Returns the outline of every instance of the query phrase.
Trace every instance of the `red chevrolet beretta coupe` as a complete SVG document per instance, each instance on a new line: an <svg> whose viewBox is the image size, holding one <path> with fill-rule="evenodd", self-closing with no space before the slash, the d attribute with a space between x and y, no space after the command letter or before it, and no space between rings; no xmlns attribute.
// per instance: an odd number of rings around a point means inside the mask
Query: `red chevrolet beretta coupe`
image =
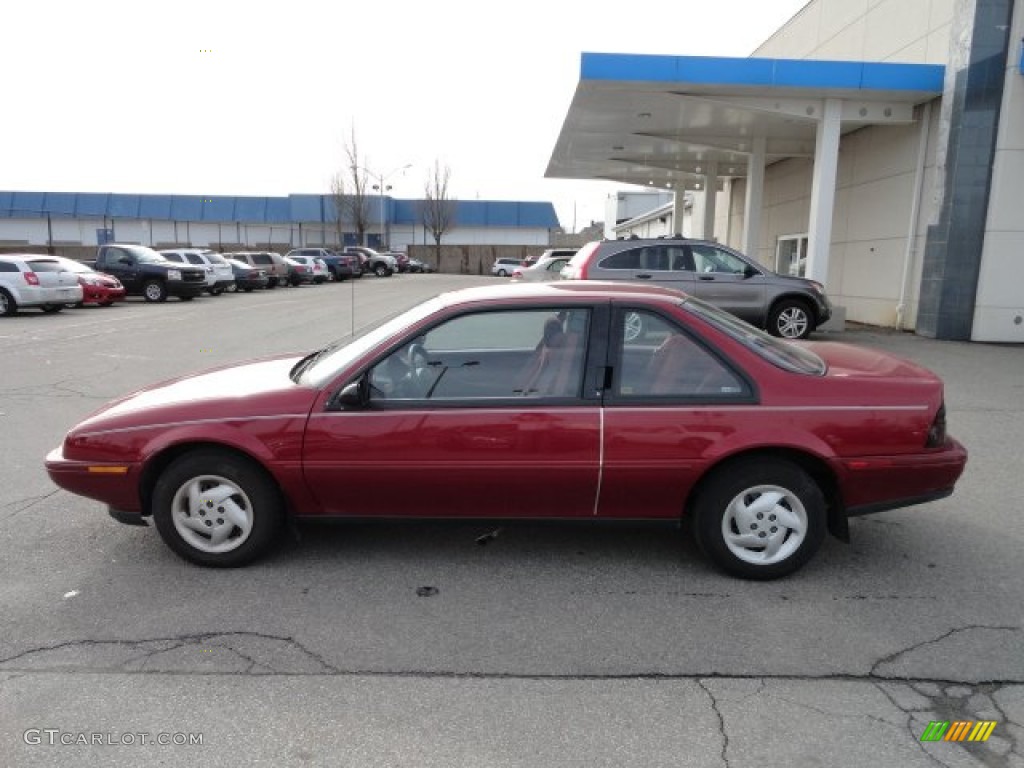
<svg viewBox="0 0 1024 768"><path fill-rule="evenodd" d="M793 343L774 338L699 300L672 290L617 284L570 282L469 289L436 297L373 329L307 355L249 362L165 382L114 401L74 427L45 461L52 480L65 489L106 503L117 521L142 525L150 515L169 548L193 562L214 566L239 566L264 553L280 538L285 516L688 521L703 552L720 568L742 577L767 579L793 572L812 557L827 531L847 540L847 517L948 497L966 464L966 449L946 434L942 382L915 364L869 349L838 343Z"/></svg>

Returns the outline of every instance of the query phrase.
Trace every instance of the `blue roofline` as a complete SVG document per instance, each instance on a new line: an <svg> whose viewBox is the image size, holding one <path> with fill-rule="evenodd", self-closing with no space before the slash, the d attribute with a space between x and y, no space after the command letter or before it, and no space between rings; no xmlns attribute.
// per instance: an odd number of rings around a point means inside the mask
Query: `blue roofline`
<svg viewBox="0 0 1024 768"><path fill-rule="evenodd" d="M0 218L101 218L256 223L333 223L337 218L330 195L294 194L283 197L256 197L177 195L150 195L107 193L64 193L0 191ZM553 204L549 202L517 201L473 201L456 201L455 226L469 227L554 229L560 226ZM418 224L420 200L385 197L387 216L391 224ZM372 223L376 226L380 208L375 204L370 206Z"/></svg>
<svg viewBox="0 0 1024 768"><path fill-rule="evenodd" d="M602 81L666 82L711 86L772 87L942 92L945 69L942 65L847 61L620 54L583 52L581 60L581 80Z"/></svg>

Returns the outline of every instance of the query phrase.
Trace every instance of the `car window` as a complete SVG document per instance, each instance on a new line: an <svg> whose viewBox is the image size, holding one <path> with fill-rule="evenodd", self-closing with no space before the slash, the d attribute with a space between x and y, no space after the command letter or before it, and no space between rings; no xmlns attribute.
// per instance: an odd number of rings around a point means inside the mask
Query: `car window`
<svg viewBox="0 0 1024 768"><path fill-rule="evenodd" d="M0 272L20 272L18 266L13 263L9 262L4 262L0 261Z"/></svg>
<svg viewBox="0 0 1024 768"><path fill-rule="evenodd" d="M579 397L582 386L584 354L590 310L529 309L471 313L451 319L407 343L377 363L369 372L371 401L420 400L474 402L516 398L552 398Z"/></svg>
<svg viewBox="0 0 1024 768"><path fill-rule="evenodd" d="M253 262L259 264L271 264L272 260L269 255L261 254L256 254L251 257Z"/></svg>
<svg viewBox="0 0 1024 768"><path fill-rule="evenodd" d="M166 260L177 262L182 262L184 261L183 257L179 254L175 253L164 253L163 256Z"/></svg>
<svg viewBox="0 0 1024 768"><path fill-rule="evenodd" d="M710 273L743 274L749 265L736 255L724 250L710 245L694 244L690 246L697 272Z"/></svg>
<svg viewBox="0 0 1024 768"><path fill-rule="evenodd" d="M600 261L598 266L603 269L620 269L624 270L641 269L641 249L635 248L613 254Z"/></svg>
<svg viewBox="0 0 1024 768"><path fill-rule="evenodd" d="M62 265L55 261L51 260L33 260L26 262L30 269L31 270L37 272L56 272L67 271Z"/></svg>
<svg viewBox="0 0 1024 768"><path fill-rule="evenodd" d="M622 310L618 315L620 345L614 385L614 395L618 398L707 398L734 397L750 393L744 380L700 343L677 326L659 315L644 310Z"/></svg>
<svg viewBox="0 0 1024 768"><path fill-rule="evenodd" d="M810 350L795 343L776 338L744 322L733 315L703 301L690 297L682 305L684 309L697 315L733 338L769 362L782 369L797 373L820 376L826 373L827 365L819 356Z"/></svg>
<svg viewBox="0 0 1024 768"><path fill-rule="evenodd" d="M204 265L205 267L205 262L203 261L202 257L197 254L186 254L186 258L191 264L198 265Z"/></svg>

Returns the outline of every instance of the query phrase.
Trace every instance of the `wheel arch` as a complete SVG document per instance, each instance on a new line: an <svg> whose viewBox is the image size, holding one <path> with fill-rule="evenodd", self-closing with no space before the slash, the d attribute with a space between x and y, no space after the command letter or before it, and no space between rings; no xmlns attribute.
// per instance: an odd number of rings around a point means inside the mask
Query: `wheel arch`
<svg viewBox="0 0 1024 768"><path fill-rule="evenodd" d="M159 477L173 462L182 456L195 451L204 450L218 451L241 459L260 471L269 479L277 490L286 513L291 514L291 505L279 479L260 459L248 451L233 445L210 440L192 440L168 445L149 457L144 464L139 478L139 494L143 516L152 515L152 500L154 488Z"/></svg>
<svg viewBox="0 0 1024 768"><path fill-rule="evenodd" d="M825 498L827 513L827 526L829 533L844 542L849 542L848 523L837 477L825 459L803 450L787 447L764 447L739 452L721 458L707 467L690 491L685 502L683 513L684 517L691 516L697 500L703 488L713 475L730 467L754 459L779 459L789 461L804 470L817 484Z"/></svg>

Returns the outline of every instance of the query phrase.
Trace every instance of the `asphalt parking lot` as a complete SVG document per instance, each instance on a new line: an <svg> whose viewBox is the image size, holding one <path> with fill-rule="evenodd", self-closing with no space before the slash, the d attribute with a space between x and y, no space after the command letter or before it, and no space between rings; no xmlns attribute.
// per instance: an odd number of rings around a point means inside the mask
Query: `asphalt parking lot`
<svg viewBox="0 0 1024 768"><path fill-rule="evenodd" d="M305 352L443 290L495 280L489 277L403 275L392 278L147 305L136 299L108 309L88 308L48 316L31 310L0 322L0 709L0 763L5 765L532 766L1024 766L1024 525L1015 484L1024 471L1024 348L945 342L861 328L827 338L888 349L930 367L945 379L949 430L971 451L968 467L953 498L852 521L850 545L829 539L809 566L785 580L765 584L736 581L714 571L689 542L665 530L575 527L400 524L306 526L273 557L243 570L211 571L187 565L164 548L153 529L116 525L100 505L55 489L44 472L43 458L71 425L108 400L166 377L266 354ZM931 720L998 722L985 743L919 741Z"/></svg>

